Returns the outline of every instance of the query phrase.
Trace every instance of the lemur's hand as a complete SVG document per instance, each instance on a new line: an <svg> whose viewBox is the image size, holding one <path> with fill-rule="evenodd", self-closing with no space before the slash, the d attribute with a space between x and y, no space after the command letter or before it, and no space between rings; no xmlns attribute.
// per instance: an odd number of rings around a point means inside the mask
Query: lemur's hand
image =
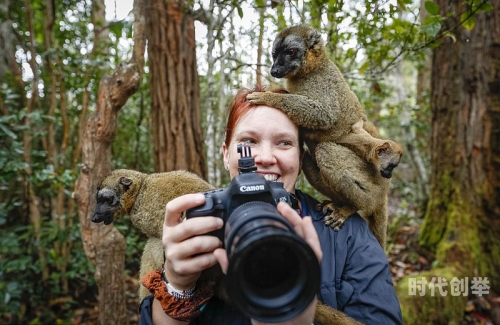
<svg viewBox="0 0 500 325"><path fill-rule="evenodd" d="M251 104L258 105L270 105L270 103L272 99L276 94L272 92L267 91L265 92L254 92L250 94L248 94L246 98Z"/></svg>

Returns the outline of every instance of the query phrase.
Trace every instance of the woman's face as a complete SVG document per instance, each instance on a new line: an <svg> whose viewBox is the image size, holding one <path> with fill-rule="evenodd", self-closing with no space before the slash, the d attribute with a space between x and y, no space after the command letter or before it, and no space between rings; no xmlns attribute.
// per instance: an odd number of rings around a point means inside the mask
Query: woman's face
<svg viewBox="0 0 500 325"><path fill-rule="evenodd" d="M235 126L233 132L229 145L223 144L224 162L228 169L232 178L239 174L238 167L238 161L240 155L237 151L237 145L241 143L246 143L251 145L251 151L257 166L257 172L265 176L267 180L283 182L286 190L293 193L295 188L295 183L300 171L300 158L299 135L298 128L284 113L277 109L265 106L257 106L249 111L241 117Z"/></svg>

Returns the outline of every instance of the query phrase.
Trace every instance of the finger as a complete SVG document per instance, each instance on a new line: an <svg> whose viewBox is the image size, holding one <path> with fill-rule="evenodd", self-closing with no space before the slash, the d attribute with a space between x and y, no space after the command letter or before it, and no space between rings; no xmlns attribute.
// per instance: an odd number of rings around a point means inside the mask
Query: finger
<svg viewBox="0 0 500 325"><path fill-rule="evenodd" d="M175 249L170 249L166 250L166 259L173 261L189 259L205 253L211 253L216 249L222 247L222 243L217 237L209 235L203 236L196 236L185 240L181 242L176 244ZM168 242L167 245L168 248Z"/></svg>
<svg viewBox="0 0 500 325"><path fill-rule="evenodd" d="M298 215L296 211L288 205L282 202L280 202L277 207L278 211L293 227L298 236L302 237L303 239L304 235L302 227L302 218Z"/></svg>
<svg viewBox="0 0 500 325"><path fill-rule="evenodd" d="M165 219L164 225L170 227L174 226L180 223L183 211L201 205L205 202L205 196L201 193L196 193L194 194L187 194L176 198L168 202L166 206Z"/></svg>
<svg viewBox="0 0 500 325"><path fill-rule="evenodd" d="M291 223L293 227L300 225L302 219L294 209L287 204L283 202L279 202L277 206L278 211Z"/></svg>
<svg viewBox="0 0 500 325"><path fill-rule="evenodd" d="M213 254L217 260L220 265L223 272L225 275L227 272L228 264L229 264L227 256L227 252L226 250L222 248L217 248L213 253Z"/></svg>
<svg viewBox="0 0 500 325"><path fill-rule="evenodd" d="M163 232L163 238L166 243L173 242L177 243L192 237L206 234L219 229L223 227L223 221L221 218L210 216L204 217L196 217L191 219L187 219L182 222L174 227L164 227Z"/></svg>
<svg viewBox="0 0 500 325"><path fill-rule="evenodd" d="M197 274L214 265L218 263L218 261L212 251L207 253L200 254L188 259L181 260L171 264L172 271L177 275L186 276Z"/></svg>

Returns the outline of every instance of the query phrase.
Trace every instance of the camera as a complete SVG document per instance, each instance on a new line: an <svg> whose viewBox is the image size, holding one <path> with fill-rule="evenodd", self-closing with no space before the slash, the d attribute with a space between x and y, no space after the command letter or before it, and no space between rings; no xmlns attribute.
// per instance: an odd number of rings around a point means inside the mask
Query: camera
<svg viewBox="0 0 500 325"><path fill-rule="evenodd" d="M251 146L239 144L237 148L240 157L238 161L239 174L232 179L228 187L204 192L206 200L203 205L187 210L186 217L217 216L225 222L223 228L210 233L221 240L227 252L229 263L225 283L229 299L239 310L247 316L263 322L282 322L294 318L307 308L318 292L321 277L318 259L309 245L295 233L292 225L275 208L280 201L291 204L290 195L284 188L281 182L267 181L264 176L254 172L258 169L251 155Z"/></svg>

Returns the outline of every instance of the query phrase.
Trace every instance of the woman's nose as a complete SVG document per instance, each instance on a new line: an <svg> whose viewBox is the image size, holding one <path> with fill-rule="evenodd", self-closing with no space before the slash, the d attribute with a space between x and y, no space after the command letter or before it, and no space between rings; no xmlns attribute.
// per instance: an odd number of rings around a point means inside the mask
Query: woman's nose
<svg viewBox="0 0 500 325"><path fill-rule="evenodd" d="M254 155L255 163L257 164L261 164L265 166L271 165L276 163L276 159L274 155L272 150L269 148L258 148L260 149L254 151Z"/></svg>

